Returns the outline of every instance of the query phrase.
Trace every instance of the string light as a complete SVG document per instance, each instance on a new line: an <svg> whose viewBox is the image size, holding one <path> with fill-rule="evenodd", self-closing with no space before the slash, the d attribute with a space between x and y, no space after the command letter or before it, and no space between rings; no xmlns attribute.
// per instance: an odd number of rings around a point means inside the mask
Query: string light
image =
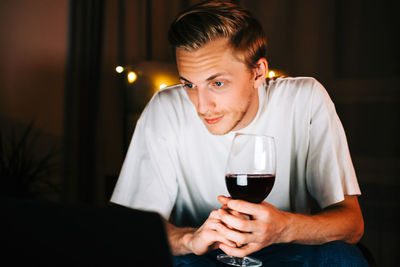
<svg viewBox="0 0 400 267"><path fill-rule="evenodd" d="M115 69L117 73L122 73L124 70L125 69L121 66L117 66Z"/></svg>
<svg viewBox="0 0 400 267"><path fill-rule="evenodd" d="M131 71L130 71L127 76L128 78L128 82L131 83L135 82L137 78L137 74L135 72Z"/></svg>
<svg viewBox="0 0 400 267"><path fill-rule="evenodd" d="M115 67L115 71L120 74L123 73L126 80L129 84L132 84L138 80L141 80L141 86L149 87L154 93L171 85L178 84L179 81L172 71L165 70L161 67L151 68L144 66L144 70L140 67L133 68L131 65L123 66L119 65ZM143 84L146 83L146 85Z"/></svg>

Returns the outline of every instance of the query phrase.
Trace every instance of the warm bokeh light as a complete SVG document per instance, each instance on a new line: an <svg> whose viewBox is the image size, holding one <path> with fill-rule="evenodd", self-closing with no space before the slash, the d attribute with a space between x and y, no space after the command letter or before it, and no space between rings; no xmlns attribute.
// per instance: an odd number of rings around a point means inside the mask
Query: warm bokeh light
<svg viewBox="0 0 400 267"><path fill-rule="evenodd" d="M268 73L268 77L271 78L275 77L276 75L276 73L272 70L271 69Z"/></svg>
<svg viewBox="0 0 400 267"><path fill-rule="evenodd" d="M170 86L175 85L180 83L175 67L172 63L148 62L142 62L134 65L119 66L114 69L118 72L122 70L122 72L127 79L126 81L130 84L135 83L135 86L140 86L140 90L144 91L146 90L150 90L152 95L158 91Z"/></svg>
<svg viewBox="0 0 400 267"><path fill-rule="evenodd" d="M115 69L117 73L122 73L124 70L125 69L121 66L117 66Z"/></svg>
<svg viewBox="0 0 400 267"><path fill-rule="evenodd" d="M135 72L131 71L132 72L129 72L127 76L128 78L128 82L131 83L135 82L137 78L137 74Z"/></svg>
<svg viewBox="0 0 400 267"><path fill-rule="evenodd" d="M154 89L154 93L157 91L169 86L179 83L179 80L174 76L167 73L161 73L155 75L151 78L153 83Z"/></svg>
<svg viewBox="0 0 400 267"><path fill-rule="evenodd" d="M278 69L270 69L267 74L266 77L267 78L273 79L274 78L282 77L286 77L288 76L286 72Z"/></svg>

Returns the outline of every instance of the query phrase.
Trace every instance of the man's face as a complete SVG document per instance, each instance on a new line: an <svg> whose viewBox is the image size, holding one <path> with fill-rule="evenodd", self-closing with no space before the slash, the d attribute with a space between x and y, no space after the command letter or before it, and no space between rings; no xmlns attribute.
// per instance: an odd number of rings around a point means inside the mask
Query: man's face
<svg viewBox="0 0 400 267"><path fill-rule="evenodd" d="M202 47L193 51L189 51L182 48L177 48L176 52L177 66L181 81L185 86L188 96L195 107L200 118L208 129L210 133L217 135L225 134L233 130L239 130L249 125L256 115L258 110L258 87L261 83L256 81L256 76L245 64L245 63L234 56L234 50L229 47L227 39L222 38L214 41L211 41Z"/></svg>

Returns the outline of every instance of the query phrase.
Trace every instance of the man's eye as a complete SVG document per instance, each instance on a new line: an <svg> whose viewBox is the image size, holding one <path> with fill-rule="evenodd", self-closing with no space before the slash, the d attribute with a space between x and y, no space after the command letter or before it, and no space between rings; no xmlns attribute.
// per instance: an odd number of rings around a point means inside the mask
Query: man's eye
<svg viewBox="0 0 400 267"><path fill-rule="evenodd" d="M191 89L195 86L193 85L195 84L188 83L184 84L185 87L189 89Z"/></svg>
<svg viewBox="0 0 400 267"><path fill-rule="evenodd" d="M220 87L224 85L224 83L219 81L215 82L214 81L214 85L217 87Z"/></svg>

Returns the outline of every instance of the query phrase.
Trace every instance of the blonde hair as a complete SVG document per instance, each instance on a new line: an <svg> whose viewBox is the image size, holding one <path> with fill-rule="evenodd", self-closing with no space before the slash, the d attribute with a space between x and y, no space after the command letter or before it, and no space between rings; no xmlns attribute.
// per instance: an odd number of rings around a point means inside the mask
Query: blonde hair
<svg viewBox="0 0 400 267"><path fill-rule="evenodd" d="M220 38L228 38L230 46L236 51L242 53L246 65L251 69L255 67L258 60L266 56L266 38L264 32L260 23L251 15L249 11L229 1L205 1L191 7L178 15L171 25L168 34L168 39L172 47L174 54L177 47L189 50L195 50L201 47L210 41Z"/></svg>

